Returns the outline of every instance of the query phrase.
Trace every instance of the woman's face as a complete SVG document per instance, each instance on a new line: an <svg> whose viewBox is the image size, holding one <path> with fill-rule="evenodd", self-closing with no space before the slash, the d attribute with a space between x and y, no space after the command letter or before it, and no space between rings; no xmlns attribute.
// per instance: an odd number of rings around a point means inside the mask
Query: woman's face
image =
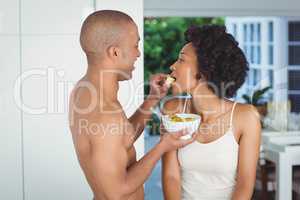
<svg viewBox="0 0 300 200"><path fill-rule="evenodd" d="M199 72L198 69L197 57L196 54L195 49L192 45L192 43L187 43L182 49L179 54L177 61L173 64L172 64L170 68L172 72L171 75L172 76L176 78L176 82L172 84L172 90L173 94L178 94L184 92L191 92L194 87L196 87L197 84L199 80L196 77Z"/></svg>

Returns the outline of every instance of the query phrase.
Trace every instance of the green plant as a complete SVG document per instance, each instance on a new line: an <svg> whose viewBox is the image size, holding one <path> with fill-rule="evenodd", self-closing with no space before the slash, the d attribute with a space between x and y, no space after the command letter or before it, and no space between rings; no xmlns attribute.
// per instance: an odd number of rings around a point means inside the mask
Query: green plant
<svg viewBox="0 0 300 200"><path fill-rule="evenodd" d="M258 106L263 104L264 103L260 101L262 100L264 95L267 91L271 89L271 87L269 86L267 87L266 87L262 89L255 90L253 94L252 95L252 96L245 94L241 97L247 102L245 103L251 104L255 106Z"/></svg>

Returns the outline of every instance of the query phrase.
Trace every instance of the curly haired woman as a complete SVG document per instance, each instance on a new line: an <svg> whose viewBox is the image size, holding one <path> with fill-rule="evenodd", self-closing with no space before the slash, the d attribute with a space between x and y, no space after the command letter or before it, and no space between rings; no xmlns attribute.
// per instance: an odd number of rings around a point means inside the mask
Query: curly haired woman
<svg viewBox="0 0 300 200"><path fill-rule="evenodd" d="M187 42L180 52L178 60L171 66L172 76L176 78L176 82L172 84L172 93L176 94L184 92L190 93L193 97L188 101L187 112L199 114L202 120L199 128L196 132L196 141L182 149L166 153L163 158L163 188L165 200L250 200L252 195L255 182L257 161L259 154L261 128L259 114L253 106L239 103L230 100L245 81L249 67L245 56L232 35L228 34L224 26L211 25L199 27L190 27L185 34ZM184 102L180 99L174 99L165 103L163 111L166 115L181 112Z"/></svg>

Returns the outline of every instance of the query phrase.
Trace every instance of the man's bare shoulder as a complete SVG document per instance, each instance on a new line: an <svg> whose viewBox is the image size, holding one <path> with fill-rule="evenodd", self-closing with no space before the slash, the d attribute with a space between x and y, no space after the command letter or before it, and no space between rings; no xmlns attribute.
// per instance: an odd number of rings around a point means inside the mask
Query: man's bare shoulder
<svg viewBox="0 0 300 200"><path fill-rule="evenodd" d="M91 122L110 123L113 121L117 122L118 121L126 121L126 115L125 115L121 105L118 101L110 101L100 97L94 89L90 89L93 87L86 87L90 84L88 81L84 81L80 80L75 86L70 95L69 108L70 115L76 120L81 119L85 119Z"/></svg>

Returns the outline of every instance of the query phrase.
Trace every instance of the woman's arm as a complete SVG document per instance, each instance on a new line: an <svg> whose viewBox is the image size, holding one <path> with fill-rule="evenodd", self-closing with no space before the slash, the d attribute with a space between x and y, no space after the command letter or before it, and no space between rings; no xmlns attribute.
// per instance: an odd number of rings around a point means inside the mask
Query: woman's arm
<svg viewBox="0 0 300 200"><path fill-rule="evenodd" d="M239 110L240 115L238 119L241 123L240 127L241 135L239 147L238 169L237 174L237 183L233 195L232 200L250 200L252 196L256 178L256 170L259 154L261 131L260 117L255 107L247 105L240 107L240 112ZM242 123L246 121L248 123Z"/></svg>
<svg viewBox="0 0 300 200"><path fill-rule="evenodd" d="M177 151L170 151L172 152L165 153L162 158L162 178L163 188L164 200L180 200L181 198L181 186L180 169L178 160L177 155Z"/></svg>

